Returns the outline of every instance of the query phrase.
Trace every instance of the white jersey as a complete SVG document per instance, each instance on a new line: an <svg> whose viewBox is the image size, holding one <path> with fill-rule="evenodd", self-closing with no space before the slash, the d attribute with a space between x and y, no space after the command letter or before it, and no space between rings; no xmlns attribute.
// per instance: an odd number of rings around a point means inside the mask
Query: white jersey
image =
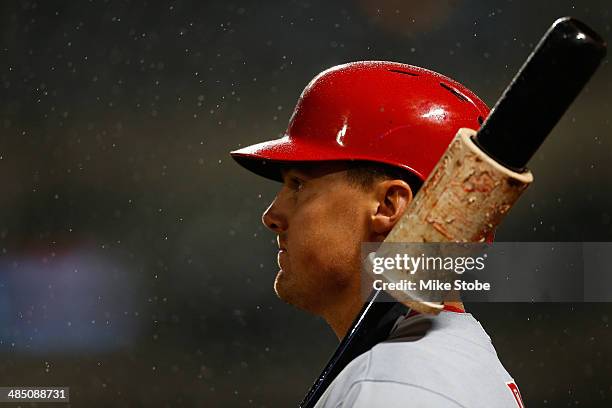
<svg viewBox="0 0 612 408"><path fill-rule="evenodd" d="M416 315L399 319L387 340L353 360L330 385L317 404L315 408L358 408L469 407L524 408L519 391L514 381L501 364L489 337L480 324L471 314L444 311L437 316Z"/></svg>

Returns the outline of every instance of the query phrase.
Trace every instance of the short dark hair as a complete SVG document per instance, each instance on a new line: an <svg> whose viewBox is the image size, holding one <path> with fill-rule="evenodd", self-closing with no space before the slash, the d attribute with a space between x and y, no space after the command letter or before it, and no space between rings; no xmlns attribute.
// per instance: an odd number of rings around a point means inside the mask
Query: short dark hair
<svg viewBox="0 0 612 408"><path fill-rule="evenodd" d="M347 176L350 182L364 189L369 189L375 181L389 179L400 179L404 181L411 187L414 196L423 184L420 178L413 173L406 169L382 163L356 160L348 162Z"/></svg>

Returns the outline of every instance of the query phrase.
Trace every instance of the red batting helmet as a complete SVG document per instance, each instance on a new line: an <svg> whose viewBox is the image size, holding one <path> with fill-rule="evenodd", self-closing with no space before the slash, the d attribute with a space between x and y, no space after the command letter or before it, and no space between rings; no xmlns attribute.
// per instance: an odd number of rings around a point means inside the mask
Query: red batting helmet
<svg viewBox="0 0 612 408"><path fill-rule="evenodd" d="M241 165L262 176L281 181L278 163L339 160L362 160L382 163L407 169L424 181L447 148L460 127L478 129L490 110L474 93L454 80L427 69L394 62L364 61L335 66L319 74L306 86L299 99L284 136L278 139L256 144L231 152L232 157Z"/></svg>

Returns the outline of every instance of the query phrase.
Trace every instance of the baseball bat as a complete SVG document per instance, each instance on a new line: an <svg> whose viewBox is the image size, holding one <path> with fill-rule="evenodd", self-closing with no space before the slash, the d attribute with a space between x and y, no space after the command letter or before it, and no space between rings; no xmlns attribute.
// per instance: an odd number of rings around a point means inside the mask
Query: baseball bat
<svg viewBox="0 0 612 408"><path fill-rule="evenodd" d="M495 105L478 132L468 129L460 129L448 149L414 198L406 213L386 238L384 242L479 242L499 224L533 178L526 165L596 70L606 53L606 43L598 34L582 22L570 17L564 17L555 21L541 39ZM397 318L407 313L410 308L425 313L435 314L442 310L442 304L429 301L418 293L405 294L409 297L395 302L385 291L373 291L327 364L301 403L299 408L313 408L334 379L350 361L386 339ZM464 183L452 182L458 180L469 180L471 174L487 175L470 181L485 186L505 186L500 191L466 187ZM398 276L382 274L387 281L394 282Z"/></svg>

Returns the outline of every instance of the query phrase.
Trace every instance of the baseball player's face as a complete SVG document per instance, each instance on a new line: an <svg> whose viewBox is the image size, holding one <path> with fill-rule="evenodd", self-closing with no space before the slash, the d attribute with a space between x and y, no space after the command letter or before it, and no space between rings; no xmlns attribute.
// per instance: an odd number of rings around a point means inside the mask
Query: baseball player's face
<svg viewBox="0 0 612 408"><path fill-rule="evenodd" d="M385 201L378 190L367 191L349 182L345 166L340 163L327 163L314 166L289 168L283 171L283 186L262 217L264 224L277 234L279 271L275 281L275 290L279 297L292 304L315 313L324 315L326 311L334 310L334 303L360 302L360 245L362 241L381 241L392 227L394 220L390 220L386 213L380 214L380 201Z"/></svg>

